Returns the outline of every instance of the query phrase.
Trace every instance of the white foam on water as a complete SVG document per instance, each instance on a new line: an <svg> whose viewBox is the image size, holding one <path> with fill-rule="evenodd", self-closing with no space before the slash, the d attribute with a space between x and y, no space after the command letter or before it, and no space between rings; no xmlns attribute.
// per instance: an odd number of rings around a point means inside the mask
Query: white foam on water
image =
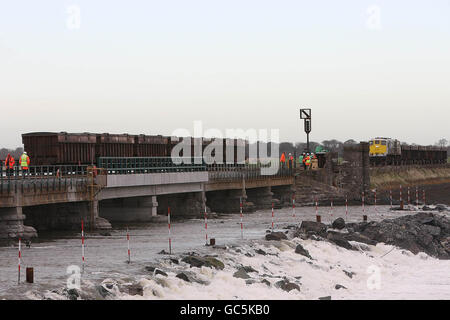
<svg viewBox="0 0 450 320"><path fill-rule="evenodd" d="M115 298L122 299L192 299L196 300L213 299L252 299L265 300L288 299L317 299L324 296L330 296L334 299L450 299L450 261L435 259L423 253L415 255L407 251L382 244L375 246L360 244L361 251L347 250L325 241L295 240L269 243L265 241L255 241L238 249L244 252L238 253L232 249L217 253L217 258L225 263L225 270L215 270L207 267L186 269L195 272L197 278L208 283L206 285L193 282L189 283L175 277L176 272L169 272L168 277L159 275L149 278L143 278L138 282L143 286L144 296L131 296L121 291ZM240 265L253 267L259 273L247 273L256 283L246 284L246 280L232 277ZM295 289L287 292L273 285L284 278L300 286L300 292ZM367 284L373 274L368 272L374 268L379 269L380 289L375 289ZM295 246L300 243L309 252L313 260L295 253ZM255 254L253 250L263 249L268 255ZM270 287L260 282L263 278L271 283ZM351 278L342 270L356 273ZM335 289L336 284L342 285L348 289ZM181 265L177 267L179 271L185 270L186 266ZM255 255L249 258L246 253Z"/></svg>

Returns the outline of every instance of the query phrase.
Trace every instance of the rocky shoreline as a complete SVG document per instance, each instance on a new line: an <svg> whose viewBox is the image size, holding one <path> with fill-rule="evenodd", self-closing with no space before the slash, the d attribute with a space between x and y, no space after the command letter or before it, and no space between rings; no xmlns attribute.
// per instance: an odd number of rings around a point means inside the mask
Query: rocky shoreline
<svg viewBox="0 0 450 320"><path fill-rule="evenodd" d="M423 207L424 211L433 208L433 212L422 211L413 215L407 215L392 219L387 219L377 222L346 223L342 218L336 219L331 225L310 221L304 221L299 225L291 225L280 231L275 232L268 230L264 240L255 240L237 245L209 247L205 252L188 252L178 255L167 255L162 252L158 262L143 265L141 280L133 282L108 279L83 291L62 289L37 297L41 299L108 299L163 298L162 293L156 288L170 288L174 282L179 286L183 283L187 286L211 286L215 278L214 274L225 272L233 279L245 280L244 286L273 289L277 289L286 294L304 294L302 268L298 268L298 274L294 270L289 276L273 272L273 268L287 267L280 263L283 252L301 256L300 263L313 269L325 272L328 268L323 267L323 256L318 260L317 252L310 252L312 243L328 243L354 253L372 251L377 244L382 243L394 246L392 250L384 253L382 258L397 247L401 249L410 251L409 256L413 256L421 252L441 260L450 260L450 221L447 216L448 208L440 207L441 213L434 207ZM345 290L358 275L351 267L337 264L329 267L343 274L347 282L341 278L335 278L330 288L333 292ZM317 296L316 299L326 300L331 298L329 291L322 296ZM259 261L265 261L262 265Z"/></svg>
<svg viewBox="0 0 450 320"><path fill-rule="evenodd" d="M303 221L301 225L295 228L294 237L298 237L302 239L325 240L350 250L358 250L350 242L356 242L371 245L375 245L378 243L384 243L408 250L415 254L422 252L439 259L450 259L450 220L442 214L429 212L421 212L414 215L408 215L393 219L387 219L377 222L345 223L344 219L338 218L329 226L322 223L311 221Z"/></svg>

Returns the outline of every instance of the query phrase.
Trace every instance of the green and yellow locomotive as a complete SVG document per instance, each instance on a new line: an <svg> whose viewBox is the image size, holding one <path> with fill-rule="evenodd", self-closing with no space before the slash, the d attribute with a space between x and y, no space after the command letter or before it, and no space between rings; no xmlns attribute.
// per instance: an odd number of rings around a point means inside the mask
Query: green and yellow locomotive
<svg viewBox="0 0 450 320"><path fill-rule="evenodd" d="M438 164L447 162L447 149L443 147L410 145L403 144L397 139L378 137L373 139L369 140L369 151L370 163L372 166L391 165L401 165L424 164Z"/></svg>

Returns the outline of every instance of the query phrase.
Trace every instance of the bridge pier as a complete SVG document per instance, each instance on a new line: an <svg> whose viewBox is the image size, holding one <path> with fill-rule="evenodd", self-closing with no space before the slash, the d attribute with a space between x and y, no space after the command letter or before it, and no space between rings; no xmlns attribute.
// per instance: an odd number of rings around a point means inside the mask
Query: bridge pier
<svg viewBox="0 0 450 320"><path fill-rule="evenodd" d="M245 189L231 189L229 190L215 191L211 191L206 193L207 200L207 204L211 209L212 211L220 213L239 213L240 209L240 199L243 199L244 203L243 212L252 212L256 210L255 206L252 201L247 201L247 194Z"/></svg>
<svg viewBox="0 0 450 320"><path fill-rule="evenodd" d="M90 230L91 218L91 204L86 201L82 201L78 202L73 202L54 204L43 205L24 207L24 211L26 215L25 223L31 225L39 231L70 230L80 230L81 226L81 219L83 219L87 230ZM111 225L109 221L99 216L99 205L98 201L94 201L94 229L99 230L107 230L111 229Z"/></svg>
<svg viewBox="0 0 450 320"><path fill-rule="evenodd" d="M100 201L100 216L114 222L148 222L152 221L152 218L156 217L158 204L155 196L145 196L141 197L134 197L111 199Z"/></svg>
<svg viewBox="0 0 450 320"><path fill-rule="evenodd" d="M274 196L274 201L278 202L279 205L284 207L293 205L292 204L292 196L294 191L293 186L288 185L284 186L280 186L272 187L272 191Z"/></svg>
<svg viewBox="0 0 450 320"><path fill-rule="evenodd" d="M268 187L254 188L246 190L248 197L248 201L254 203L255 209L257 210L271 208L272 204L273 200L274 202L273 195L273 191L272 193L271 188L270 186ZM276 204L278 204L278 201L276 201Z"/></svg>
<svg viewBox="0 0 450 320"><path fill-rule="evenodd" d="M26 239L37 237L37 231L32 227L24 225L25 215L23 214L22 207L13 207L11 208L0 208L0 239L15 239L20 237Z"/></svg>
<svg viewBox="0 0 450 320"><path fill-rule="evenodd" d="M205 199L206 201L204 192L190 192L188 193L170 194L158 196L158 214L163 215L167 215L169 205L171 209L171 217L176 218L180 217L199 218L203 217L204 211ZM210 212L210 210L207 206L207 212Z"/></svg>

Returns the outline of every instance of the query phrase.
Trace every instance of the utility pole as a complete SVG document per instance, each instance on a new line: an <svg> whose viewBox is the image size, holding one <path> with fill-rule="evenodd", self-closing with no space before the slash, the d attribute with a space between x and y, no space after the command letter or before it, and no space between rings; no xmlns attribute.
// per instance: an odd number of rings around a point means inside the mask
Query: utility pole
<svg viewBox="0 0 450 320"><path fill-rule="evenodd" d="M309 134L311 131L311 109L300 109L300 119L303 119L304 121L304 130L307 136L307 150L308 154L310 152L309 139Z"/></svg>

